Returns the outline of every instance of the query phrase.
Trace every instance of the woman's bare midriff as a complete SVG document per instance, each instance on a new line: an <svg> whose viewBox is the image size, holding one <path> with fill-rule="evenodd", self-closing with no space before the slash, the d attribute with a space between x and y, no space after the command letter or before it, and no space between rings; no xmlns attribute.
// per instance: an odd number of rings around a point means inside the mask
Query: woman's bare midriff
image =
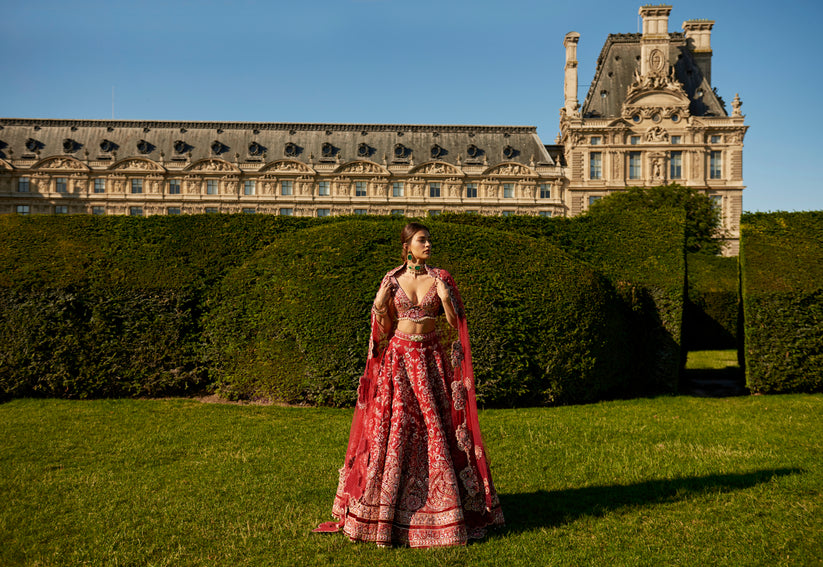
<svg viewBox="0 0 823 567"><path fill-rule="evenodd" d="M401 332L407 334L425 334L434 331L436 327L436 321L432 319L427 319L423 321L417 322L405 319L403 319L396 322L396 329Z"/></svg>

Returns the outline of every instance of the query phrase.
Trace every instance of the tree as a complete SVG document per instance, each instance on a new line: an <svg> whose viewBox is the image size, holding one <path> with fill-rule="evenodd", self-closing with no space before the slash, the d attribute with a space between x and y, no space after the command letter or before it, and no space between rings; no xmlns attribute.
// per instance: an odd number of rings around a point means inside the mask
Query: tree
<svg viewBox="0 0 823 567"><path fill-rule="evenodd" d="M684 187L676 184L651 187L631 187L624 191L617 191L593 203L588 211L589 215L611 214L628 209L640 209L681 208L685 210L686 248L688 252L696 252L714 255L719 253L722 248L720 224L720 212L706 194L693 188Z"/></svg>

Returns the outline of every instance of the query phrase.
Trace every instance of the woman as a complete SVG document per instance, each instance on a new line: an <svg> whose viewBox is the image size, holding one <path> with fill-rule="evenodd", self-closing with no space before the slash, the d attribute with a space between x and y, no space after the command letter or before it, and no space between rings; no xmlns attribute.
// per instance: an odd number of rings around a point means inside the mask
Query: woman
<svg viewBox="0 0 823 567"><path fill-rule="evenodd" d="M428 547L465 544L469 538L483 537L486 527L503 525L503 517L488 465L478 423L467 326L462 301L450 273L427 265L432 246L428 228L418 223L408 223L400 233L405 263L385 274L372 308L372 329L366 370L361 378L348 447L332 511L338 521L323 523L315 532L342 531L353 540L370 541L382 546L401 545ZM442 339L436 327L439 314L444 314L450 326L448 336ZM446 353L443 343L451 344L450 357Z"/></svg>

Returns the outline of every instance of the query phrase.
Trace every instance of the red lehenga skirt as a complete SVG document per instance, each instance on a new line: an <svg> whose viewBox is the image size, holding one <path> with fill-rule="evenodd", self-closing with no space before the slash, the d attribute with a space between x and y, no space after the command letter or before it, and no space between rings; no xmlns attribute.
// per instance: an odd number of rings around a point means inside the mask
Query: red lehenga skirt
<svg viewBox="0 0 823 567"><path fill-rule="evenodd" d="M375 542L379 545L405 545L413 547L433 547L465 544L468 539L484 537L487 526L503 525L503 517L498 498L489 474L479 433L472 435L465 411L467 394L463 381L455 379L451 362L444 352L436 332L420 336L395 332L381 358L372 396L364 418L363 436L369 448L368 453L361 461L361 470L352 472L358 465L350 454L340 472L339 483L333 506L333 514L340 522L323 524L317 531L342 531L352 540Z"/></svg>

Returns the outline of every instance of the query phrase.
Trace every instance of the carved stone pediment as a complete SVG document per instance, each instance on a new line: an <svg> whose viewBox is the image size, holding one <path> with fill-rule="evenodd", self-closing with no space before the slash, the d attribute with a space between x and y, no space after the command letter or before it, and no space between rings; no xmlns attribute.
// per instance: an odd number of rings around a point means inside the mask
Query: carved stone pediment
<svg viewBox="0 0 823 567"><path fill-rule="evenodd" d="M484 175L507 176L515 176L519 177L530 176L536 176L537 174L530 168L521 164L513 163L504 163L490 168L484 172Z"/></svg>
<svg viewBox="0 0 823 567"><path fill-rule="evenodd" d="M57 170L89 171L89 167L78 160L70 157L50 157L52 158L47 158L34 165L31 169Z"/></svg>
<svg viewBox="0 0 823 567"><path fill-rule="evenodd" d="M689 106L690 102L680 82L675 79L673 66L669 75L661 72L643 76L635 71L634 80L627 90L627 95L622 107L621 116L627 120L637 116L645 118L652 118L656 116L663 118L670 118L676 115L680 118L685 118L689 116Z"/></svg>
<svg viewBox="0 0 823 567"><path fill-rule="evenodd" d="M13 170L14 169L9 163L2 159L0 159L0 170L9 171Z"/></svg>
<svg viewBox="0 0 823 567"><path fill-rule="evenodd" d="M366 161L356 161L344 165L338 168L334 173L343 174L357 174L380 175L389 175L389 173L386 169L375 163Z"/></svg>
<svg viewBox="0 0 823 567"><path fill-rule="evenodd" d="M437 161L439 162L430 162L422 164L412 170L410 170L416 174L423 175L464 176L463 172L458 168L447 163Z"/></svg>
<svg viewBox="0 0 823 567"><path fill-rule="evenodd" d="M270 173L274 173L281 172L285 173L308 174L313 174L314 170L308 166L298 161L292 160L280 160L266 165L260 170Z"/></svg>
<svg viewBox="0 0 823 567"><path fill-rule="evenodd" d="M658 126L655 126L648 129L644 134L643 139L645 142L658 143L668 143L670 138L668 132L664 129Z"/></svg>
<svg viewBox="0 0 823 567"><path fill-rule="evenodd" d="M162 167L150 160L137 158L128 158L113 164L109 169L117 171L127 170L149 172L161 172L165 170Z"/></svg>
<svg viewBox="0 0 823 567"><path fill-rule="evenodd" d="M194 172L214 173L225 172L239 173L240 169L225 160L213 158L209 158L198 161L186 168L185 171Z"/></svg>

